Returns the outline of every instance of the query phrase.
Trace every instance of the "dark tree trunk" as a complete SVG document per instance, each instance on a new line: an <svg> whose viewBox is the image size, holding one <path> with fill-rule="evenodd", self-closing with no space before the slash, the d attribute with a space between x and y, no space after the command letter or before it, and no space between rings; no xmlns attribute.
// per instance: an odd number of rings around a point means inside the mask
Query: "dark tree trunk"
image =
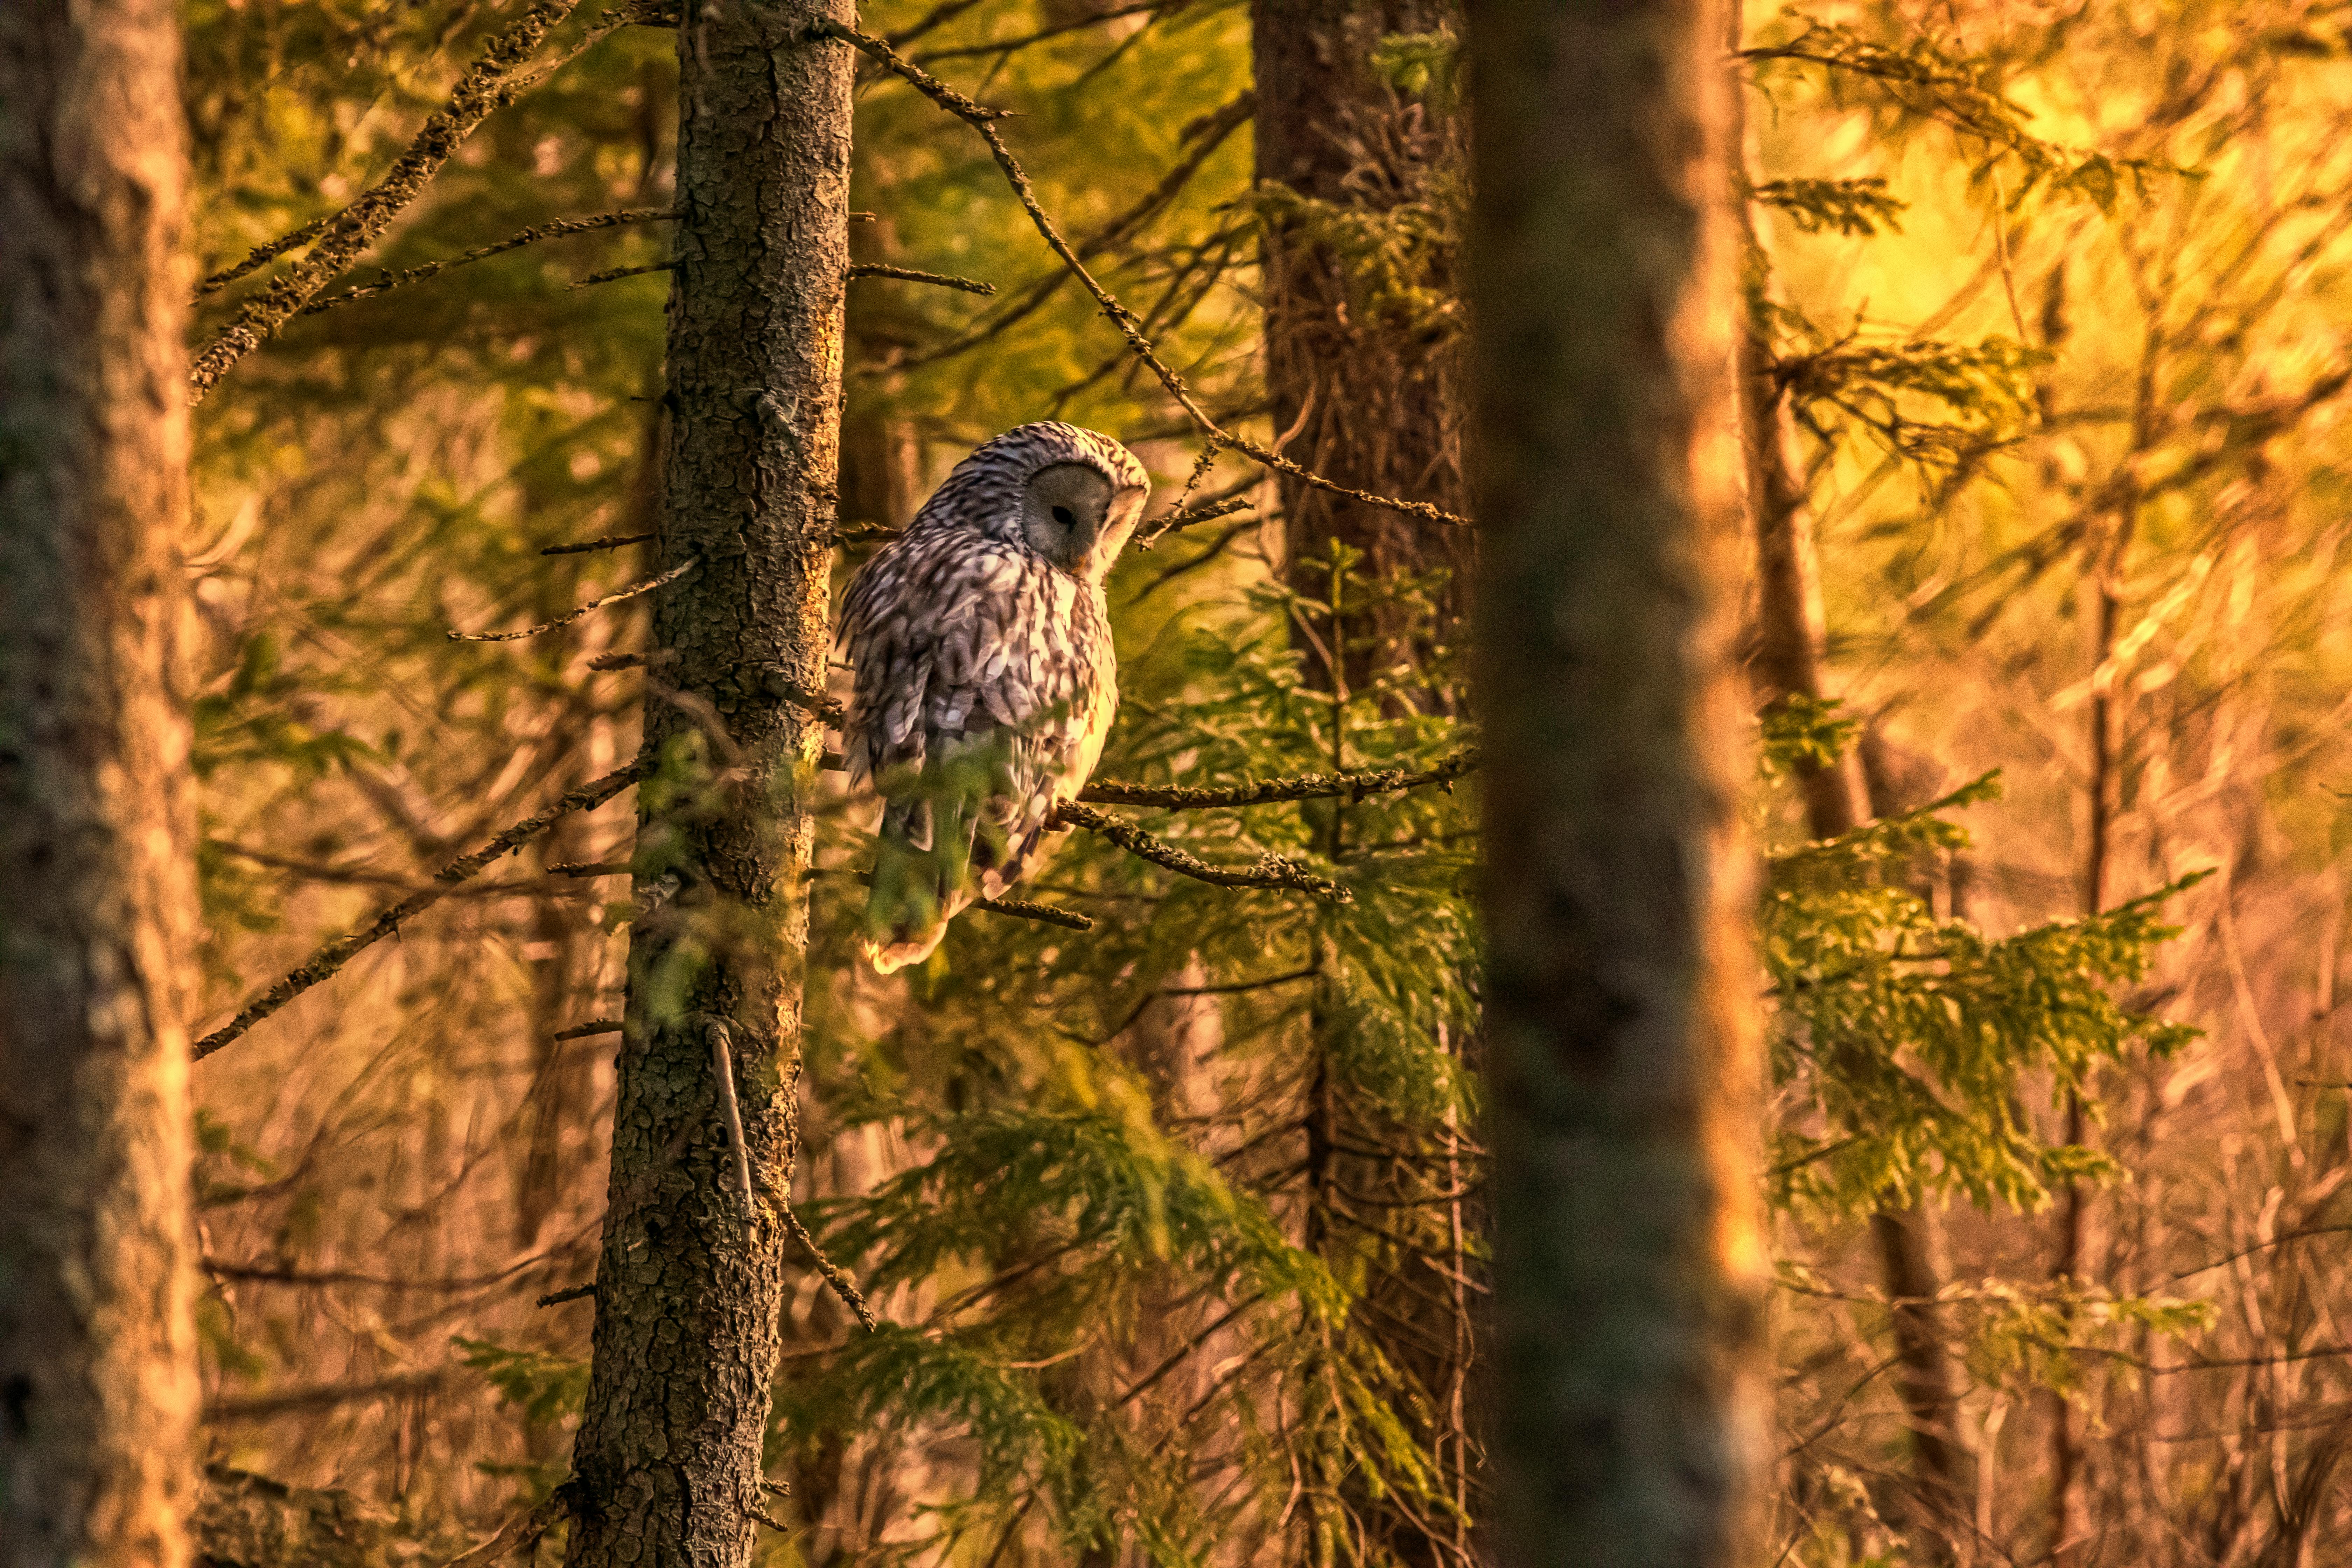
<svg viewBox="0 0 2352 1568"><path fill-rule="evenodd" d="M0 10L0 886L7 890L0 922L0 1565L174 1568L189 1560L182 1514L193 1497L196 1380L189 1189L189 1043L183 1018L195 927L189 726L172 680L183 578L178 557L187 515L185 165L177 7L158 0L14 0Z"/></svg>
<svg viewBox="0 0 2352 1568"><path fill-rule="evenodd" d="M1770 1396L1760 1366L1765 1268L1754 1163L1760 1097L1746 851L1738 836L1739 744L1730 581L1739 523L1723 11L1708 0L1483 0L1471 7L1476 155L1474 295L1482 531L1475 683L1486 745L1485 837L1498 1340L1494 1373L1502 1561L1517 1568L1559 1563L1728 1568L1755 1560Z"/></svg>
<svg viewBox="0 0 2352 1568"><path fill-rule="evenodd" d="M787 1235L772 1201L789 1188L811 826L803 803L823 740L815 723L777 693L824 687L827 578L836 481L852 66L848 45L807 39L814 20L849 18L847 0L747 7L690 0L679 37L678 229L671 300L661 563L698 563L657 604L646 719L647 740L682 760L642 789L636 891L591 1385L574 1455L572 1568L726 1568L749 1563L779 1334ZM759 1197L746 1209L727 1122L736 1101Z"/></svg>
<svg viewBox="0 0 2352 1568"><path fill-rule="evenodd" d="M1255 163L1265 215L1262 258L1268 392L1284 456L1352 488L1465 511L1458 320L1441 309L1384 293L1370 268L1331 242L1334 216L1382 216L1425 205L1441 222L1465 157L1457 124L1437 106L1401 96L1374 72L1373 50L1389 35L1437 32L1454 24L1460 8L1450 0L1253 0ZM1361 690L1373 669L1423 651L1432 636L1445 637L1466 610L1471 536L1280 478L1290 581L1319 600L1327 580L1304 563L1326 559L1335 539L1363 555L1358 570L1374 579L1452 568L1456 581L1441 597L1440 625L1416 637L1404 634L1391 610L1344 615L1337 637L1359 646L1338 657L1347 689ZM1415 257L1429 300L1453 298L1457 283L1442 240ZM1306 647L1309 677L1328 689L1334 674L1322 648ZM1451 692L1428 692L1425 699L1446 703Z"/></svg>
<svg viewBox="0 0 2352 1568"><path fill-rule="evenodd" d="M1458 296L1450 234L1466 154L1459 123L1445 103L1402 96L1375 69L1374 54L1384 37L1458 29L1459 7L1450 0L1254 0L1255 168L1264 218L1263 283L1268 390L1286 455L1343 486L1465 511L1460 322L1436 302ZM1432 1289L1443 1277L1349 1220L1341 1192L1374 1194L1383 1231L1450 1217L1448 1209L1418 1205L1440 1163L1368 1159L1343 1151L1372 1147L1443 1159L1449 1152L1421 1131L1393 1125L1353 1093L1336 1064L1346 1057L1341 1008L1318 990L1309 1023L1318 1061L1306 1106L1306 1245L1332 1257L1375 1251L1351 1331L1370 1339L1399 1382L1389 1390L1391 1411L1438 1464L1444 1501L1401 1494L1349 1463L1335 1478L1339 1500L1375 1552L1402 1564L1472 1561L1479 1461L1465 1393L1475 1337L1465 1289ZM1472 537L1280 478L1287 579L1297 591L1330 607L1312 626L1293 628L1308 682L1334 698L1332 768L1351 766L1340 721L1348 696L1399 663L1414 669L1411 705L1442 712L1460 707L1459 680L1430 666L1436 646L1456 640L1465 613ZM1441 226L1390 258L1419 295L1386 289L1382 271L1335 239L1407 216ZM1435 598L1433 621L1383 595L1383 580L1452 573ZM1471 1232L1433 1230L1428 1249L1459 1277L1481 1223L1475 1207L1454 1200ZM1348 836L1344 804L1309 808L1335 856ZM1329 566L1335 542L1360 553L1335 599ZM1315 1536L1317 1521L1302 1517L1302 1540Z"/></svg>

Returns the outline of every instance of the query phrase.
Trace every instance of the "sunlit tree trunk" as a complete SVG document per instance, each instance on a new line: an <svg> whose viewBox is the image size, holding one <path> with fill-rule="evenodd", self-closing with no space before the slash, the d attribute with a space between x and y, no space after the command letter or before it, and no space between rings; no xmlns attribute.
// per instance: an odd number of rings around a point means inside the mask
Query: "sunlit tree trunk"
<svg viewBox="0 0 2352 1568"><path fill-rule="evenodd" d="M1760 268L1751 267L1740 328L1738 357L1740 423L1747 463L1748 510L1756 559L1754 632L1748 665L1756 697L1767 711L1797 697L1819 700L1828 695L1822 667L1825 636L1817 555L1811 534L1804 485L1789 448L1788 413L1778 379ZM1926 1216L1914 1208L1882 1208L1870 1220L1883 1289L1896 1304L1892 1313L1898 1363L1895 1384L1911 1426L1915 1489L1944 1560L1952 1561L1973 1517L1976 1464L1959 1425L1959 1379L1951 1359L1936 1300L1942 1283ZM1795 769L1811 836L1822 839L1852 832L1860 823L1853 758L1824 764L1802 760ZM1735 64L1732 102L1735 148L1744 157L1743 67ZM1744 244L1757 247L1752 205L1742 192L1736 195ZM1739 0L1732 0L1728 40L1736 49L1743 40Z"/></svg>
<svg viewBox="0 0 2352 1568"><path fill-rule="evenodd" d="M847 0L751 7L689 0L679 36L678 231L669 311L667 440L659 552L664 567L697 563L658 601L645 724L649 741L708 761L681 788L655 780L642 791L636 893L590 1391L574 1453L573 1567L746 1564L761 1500L762 1437L778 1354L787 1234L770 1199L790 1181L811 826L802 799L823 738L814 721L781 695L824 686L827 579L837 464L852 65L847 45L808 38L814 20L849 18ZM740 1192L727 1113L737 1101L757 1198Z"/></svg>
<svg viewBox="0 0 2352 1568"><path fill-rule="evenodd" d="M189 722L172 688L187 507L185 154L177 7L157 0L16 0L0 10L0 1563L11 1568L184 1564L190 1553L181 1515L193 1494L197 1384L191 1305L189 1042L183 1021L195 928Z"/></svg>
<svg viewBox="0 0 2352 1568"><path fill-rule="evenodd" d="M1738 823L1742 766L1730 593L1739 524L1723 12L1710 0L1483 0L1470 8L1476 153L1473 286L1481 530L1476 691L1487 750L1485 838L1498 1338L1493 1377L1504 1563L1725 1566L1756 1561L1769 1396L1760 1365L1765 1269L1754 1166L1761 1079L1747 928L1751 883Z"/></svg>

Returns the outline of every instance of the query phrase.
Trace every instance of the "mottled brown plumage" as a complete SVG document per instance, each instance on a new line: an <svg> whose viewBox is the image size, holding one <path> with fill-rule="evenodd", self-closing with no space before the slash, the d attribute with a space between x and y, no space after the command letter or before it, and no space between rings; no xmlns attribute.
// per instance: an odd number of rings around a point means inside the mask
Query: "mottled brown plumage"
<svg viewBox="0 0 2352 1568"><path fill-rule="evenodd" d="M956 467L902 535L867 562L844 600L840 637L856 673L844 734L845 762L854 784L871 779L883 802L862 950L882 973L923 960L939 945L948 921L975 897L996 897L1025 874L1055 805L1076 795L1093 769L1117 710L1117 668L1102 584L1136 525L1150 483L1136 458L1112 438L1055 421L1024 426L985 443Z"/></svg>

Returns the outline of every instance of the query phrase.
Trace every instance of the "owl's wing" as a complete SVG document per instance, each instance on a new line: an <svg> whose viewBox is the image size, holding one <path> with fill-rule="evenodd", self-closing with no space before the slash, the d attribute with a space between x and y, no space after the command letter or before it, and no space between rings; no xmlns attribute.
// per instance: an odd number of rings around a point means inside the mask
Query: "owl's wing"
<svg viewBox="0 0 2352 1568"><path fill-rule="evenodd" d="M929 954L950 918L973 896L994 898L1026 873L1056 803L1077 791L1094 764L1116 709L1116 679L1107 625L1094 593L1066 574L1012 548L964 534L937 540L904 539L868 567L844 605L843 640L856 664L855 696L844 731L845 764L855 779L873 778L884 800L874 894L869 902L869 950L885 971Z"/></svg>

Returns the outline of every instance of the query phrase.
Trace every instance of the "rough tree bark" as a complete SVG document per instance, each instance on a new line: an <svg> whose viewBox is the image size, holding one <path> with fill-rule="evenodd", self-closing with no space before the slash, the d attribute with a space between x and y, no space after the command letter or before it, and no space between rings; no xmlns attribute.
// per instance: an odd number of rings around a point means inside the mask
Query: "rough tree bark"
<svg viewBox="0 0 2352 1568"><path fill-rule="evenodd" d="M1739 524L1723 13L1718 0L1478 0L1470 7L1476 151L1473 239L1480 506L1477 695L1486 742L1485 838L1497 1296L1495 1379L1501 1560L1516 1568L1558 1563L1727 1568L1754 1560L1769 1396L1759 1366L1765 1270L1754 1167L1761 1079L1746 933L1750 886L1738 831L1738 704L1728 587Z"/></svg>
<svg viewBox="0 0 2352 1568"><path fill-rule="evenodd" d="M1384 314L1320 217L1351 212L1379 216L1410 204L1449 198L1442 182L1459 172L1464 152L1451 117L1397 93L1374 73L1373 49L1387 35L1439 32L1459 17L1454 0L1253 0L1255 167L1265 211L1262 260L1267 386L1283 455L1316 472L1373 493L1427 500L1451 511L1465 511L1457 322ZM1318 489L1280 477L1290 581L1319 599L1325 580L1300 563L1327 558L1328 542L1338 539L1364 555L1358 570L1373 579L1451 566L1457 576L1441 602L1441 622L1457 621L1466 608L1472 536ZM1387 610L1344 616L1343 638L1365 644L1339 659L1348 687L1360 690L1374 668L1415 650ZM1321 649L1307 647L1309 678L1328 689L1334 675ZM1438 299L1450 295L1456 279L1442 276L1421 279Z"/></svg>
<svg viewBox="0 0 2352 1568"><path fill-rule="evenodd" d="M193 1496L196 1405L185 984L195 924L188 721L171 688L187 499L185 171L177 7L162 0L24 0L0 9L0 884L8 890L0 921L0 1565L46 1568L63 1563L178 1568L189 1552L181 1516Z"/></svg>
<svg viewBox="0 0 2352 1568"><path fill-rule="evenodd" d="M817 763L822 731L778 691L824 687L827 578L836 485L852 71L848 45L809 37L817 19L849 20L848 0L758 6L689 1L679 34L678 226L670 308L661 563L698 563L658 603L645 724L649 741L708 758L702 782L656 780L642 789L636 896L589 1396L573 1457L572 1566L747 1564L761 1484L761 1447L778 1351L787 1234L772 1201L787 1191L792 1163L810 826L801 798ZM727 1122L736 1103L759 1195L747 1210Z"/></svg>
<svg viewBox="0 0 2352 1568"><path fill-rule="evenodd" d="M1334 218L1379 222L1409 206L1444 207L1466 171L1461 126L1443 106L1401 95L1376 72L1373 54L1384 37L1459 29L1454 0L1253 0L1255 174L1264 217L1262 264L1266 382L1284 455L1347 487L1470 511L1462 458L1461 334L1452 320L1412 320L1381 310L1366 279L1374 270L1333 242ZM1340 1500L1372 1552L1408 1565L1475 1561L1481 1464L1468 1414L1475 1331L1466 1287L1433 1290L1440 1277L1346 1221L1342 1191L1411 1206L1445 1166L1346 1154L1346 1148L1396 1148L1401 1131L1351 1095L1333 1069L1340 1010L1318 988L1309 1023L1318 1060L1305 1119L1307 1177L1303 1239L1319 1252L1376 1250L1353 1323L1406 1383L1391 1407L1438 1465L1453 1516L1347 1467L1339 1482ZM1423 669L1433 641L1454 641L1465 614L1473 536L1331 494L1280 476L1286 579L1299 594L1330 604L1327 563L1335 541L1359 552L1358 583L1449 570L1454 577L1437 595L1435 626L1413 624L1410 611L1360 592L1366 611L1339 610L1315 630L1293 626L1308 683L1340 700L1396 664ZM1418 257L1430 299L1450 298L1459 286L1441 249ZM1347 835L1344 802L1308 807L1336 856ZM1443 712L1460 701L1456 682L1432 679L1415 695L1418 706ZM1412 1206L1380 1209L1381 1229L1411 1228ZM1455 1201L1473 1241L1486 1229L1474 1205ZM1475 1248L1463 1245L1445 1262L1459 1279ZM1444 1156L1424 1136L1407 1152ZM1349 765L1336 738L1333 768ZM1302 1509L1301 1539L1317 1533Z"/></svg>

